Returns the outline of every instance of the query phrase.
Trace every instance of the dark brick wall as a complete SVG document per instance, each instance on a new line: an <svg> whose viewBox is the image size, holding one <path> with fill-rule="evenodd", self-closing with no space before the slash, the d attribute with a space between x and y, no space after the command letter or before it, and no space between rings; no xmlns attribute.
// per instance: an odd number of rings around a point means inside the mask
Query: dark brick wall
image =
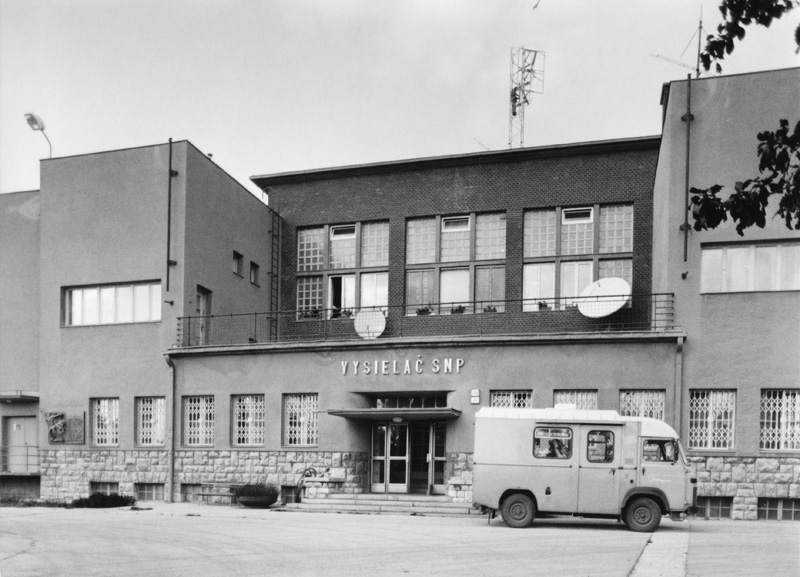
<svg viewBox="0 0 800 577"><path fill-rule="evenodd" d="M653 185L658 153L658 139L642 139L551 151L547 154L524 154L511 150L505 156L495 153L488 159L475 155L452 160L445 166L432 162L388 164L377 168L335 170L326 174L292 175L291 182L274 184L267 176L259 185L268 187L271 206L283 217L281 310L295 309L296 228L306 226L389 219L390 224L389 306L398 306L390 314L398 316L405 301L405 221L410 217L503 211L507 213L506 266L506 299L522 299L523 235L523 213L525 209L633 202L634 208L633 294L649 294L651 290ZM514 323L524 330L530 323L520 319ZM461 321L452 325L458 335L465 323ZM520 313L520 317L537 317L535 313ZM555 315L559 325L566 317ZM538 323L547 322L540 314Z"/></svg>

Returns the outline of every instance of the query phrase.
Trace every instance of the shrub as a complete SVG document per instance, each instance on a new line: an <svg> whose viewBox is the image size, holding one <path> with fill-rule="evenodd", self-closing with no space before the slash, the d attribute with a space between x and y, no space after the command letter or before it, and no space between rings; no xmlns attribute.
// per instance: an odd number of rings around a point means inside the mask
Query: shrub
<svg viewBox="0 0 800 577"><path fill-rule="evenodd" d="M75 508L111 508L116 507L131 506L136 503L136 499L132 496L124 495L120 495L116 493L107 494L94 492L87 498L80 498L73 501L71 505Z"/></svg>
<svg viewBox="0 0 800 577"><path fill-rule="evenodd" d="M271 483L259 483L249 484L249 483L235 488L234 493L236 497L265 497L273 499L273 503L277 500L280 493L280 488Z"/></svg>

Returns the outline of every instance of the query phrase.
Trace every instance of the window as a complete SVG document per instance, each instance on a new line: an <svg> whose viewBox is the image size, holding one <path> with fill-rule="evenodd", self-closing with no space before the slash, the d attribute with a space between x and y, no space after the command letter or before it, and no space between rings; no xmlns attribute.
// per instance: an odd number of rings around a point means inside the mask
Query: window
<svg viewBox="0 0 800 577"><path fill-rule="evenodd" d="M201 502L203 497L202 492L202 484L190 484L182 483L180 486L181 502Z"/></svg>
<svg viewBox="0 0 800 577"><path fill-rule="evenodd" d="M689 431L688 448L693 449L734 449L735 402L735 391L715 390L692 390L690 395Z"/></svg>
<svg viewBox="0 0 800 577"><path fill-rule="evenodd" d="M232 260L233 268L233 273L239 276L243 276L243 255L233 250L233 262Z"/></svg>
<svg viewBox="0 0 800 577"><path fill-rule="evenodd" d="M250 282L255 285L259 285L259 281L260 267L255 263L251 261L250 264Z"/></svg>
<svg viewBox="0 0 800 577"><path fill-rule="evenodd" d="M136 444L141 446L156 445L163 445L165 442L165 397L138 397L135 401L135 410Z"/></svg>
<svg viewBox="0 0 800 577"><path fill-rule="evenodd" d="M389 222L373 222L299 229L297 234L298 254L297 300L298 318L323 318L322 311L328 309L327 318L350 318L359 308L384 309L388 306L388 270L373 270L388 267L388 248ZM307 272L317 272L313 276Z"/></svg>
<svg viewBox="0 0 800 577"><path fill-rule="evenodd" d="M679 456L679 451L676 442L671 440L664 440L648 439L643 444L643 461L650 462L666 462L673 463L677 461Z"/></svg>
<svg viewBox="0 0 800 577"><path fill-rule="evenodd" d="M610 431L604 431L594 430L588 432L587 441L587 461L595 463L611 463L614 459L614 433Z"/></svg>
<svg viewBox="0 0 800 577"><path fill-rule="evenodd" d="M309 446L318 444L318 425L317 420L318 394L285 394L283 398L284 444L295 446Z"/></svg>
<svg viewBox="0 0 800 577"><path fill-rule="evenodd" d="M264 395L234 395L232 399L232 408L233 444L241 446L263 445L265 428L265 400Z"/></svg>
<svg viewBox="0 0 800 577"><path fill-rule="evenodd" d="M183 441L186 446L206 446L213 445L214 441L214 396L189 396L183 398Z"/></svg>
<svg viewBox="0 0 800 577"><path fill-rule="evenodd" d="M492 391L490 397L490 406L495 407L524 408L532 408L532 391L510 391Z"/></svg>
<svg viewBox="0 0 800 577"><path fill-rule="evenodd" d="M407 314L417 314L421 309L430 312L445 314L467 312L503 312L505 305L505 269L506 215L502 213L474 214L465 215L408 219L406 226L406 296Z"/></svg>
<svg viewBox="0 0 800 577"><path fill-rule="evenodd" d="M164 483L135 483L135 495L137 500L142 501L164 501Z"/></svg>
<svg viewBox="0 0 800 577"><path fill-rule="evenodd" d="M98 398L91 401L92 427L92 436L93 444L99 446L114 446L119 444L119 398Z"/></svg>
<svg viewBox="0 0 800 577"><path fill-rule="evenodd" d="M554 405L562 404L575 405L577 410L596 410L598 394L596 390L554 390Z"/></svg>
<svg viewBox="0 0 800 577"><path fill-rule="evenodd" d="M800 521L800 499L790 498L785 499L771 498L759 498L757 502L757 518L760 520L789 520Z"/></svg>
<svg viewBox="0 0 800 577"><path fill-rule="evenodd" d="M106 495L110 495L113 493L119 494L119 484L116 482L99 482L91 481L90 484L90 493L100 493Z"/></svg>
<svg viewBox="0 0 800 577"><path fill-rule="evenodd" d="M568 428L544 427L537 427L534 431L533 453L536 458L555 459L569 459L572 455L572 430Z"/></svg>
<svg viewBox="0 0 800 577"><path fill-rule="evenodd" d="M707 519L730 519L733 500L733 497L697 497L697 515L702 516Z"/></svg>
<svg viewBox="0 0 800 577"><path fill-rule="evenodd" d="M764 450L800 450L800 389L793 390L762 390L761 395L760 426L760 448Z"/></svg>
<svg viewBox="0 0 800 577"><path fill-rule="evenodd" d="M96 286L65 289L65 300L64 323L67 326L100 325L126 323L153 322L161 320L161 282Z"/></svg>
<svg viewBox="0 0 800 577"><path fill-rule="evenodd" d="M580 294L595 279L616 277L622 278L632 285L633 260L633 205L596 205L591 207L535 209L524 212L523 255L524 259L523 280L523 311L534 311L563 308L575 305Z"/></svg>
<svg viewBox="0 0 800 577"><path fill-rule="evenodd" d="M701 266L701 293L711 293L800 290L800 243L786 244L756 245L751 244L719 247L703 247Z"/></svg>
<svg viewBox="0 0 800 577"><path fill-rule="evenodd" d="M624 390L620 392L620 414L624 416L631 416L648 417L662 420L665 420L665 391L661 390Z"/></svg>
<svg viewBox="0 0 800 577"><path fill-rule="evenodd" d="M371 408L387 409L406 408L418 409L431 408L440 408L447 407L447 394L442 394L435 393L427 395L413 395L393 394L371 397Z"/></svg>

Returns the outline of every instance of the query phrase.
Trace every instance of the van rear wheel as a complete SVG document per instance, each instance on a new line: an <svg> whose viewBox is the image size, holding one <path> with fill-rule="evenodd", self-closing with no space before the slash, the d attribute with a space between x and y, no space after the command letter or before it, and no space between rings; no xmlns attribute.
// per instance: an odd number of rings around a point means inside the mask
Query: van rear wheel
<svg viewBox="0 0 800 577"><path fill-rule="evenodd" d="M501 511L504 522L510 527L515 528L523 528L528 526L533 522L536 512L536 508L531 498L523 494L513 494L506 498L501 505Z"/></svg>
<svg viewBox="0 0 800 577"><path fill-rule="evenodd" d="M624 517L625 524L632 530L638 532L652 532L659 526L661 519L661 512L660 508L652 499L646 498L637 498L630 503L626 509Z"/></svg>

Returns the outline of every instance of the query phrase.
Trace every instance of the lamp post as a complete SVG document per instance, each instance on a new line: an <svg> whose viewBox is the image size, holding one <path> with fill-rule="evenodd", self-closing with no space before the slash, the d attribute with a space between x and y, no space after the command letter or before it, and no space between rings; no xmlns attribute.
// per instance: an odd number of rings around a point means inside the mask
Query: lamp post
<svg viewBox="0 0 800 577"><path fill-rule="evenodd" d="M49 146L49 158L52 158L52 145L50 141L45 132L45 126L43 120L34 113L27 113L24 115L28 124L32 130L41 132L47 141Z"/></svg>

